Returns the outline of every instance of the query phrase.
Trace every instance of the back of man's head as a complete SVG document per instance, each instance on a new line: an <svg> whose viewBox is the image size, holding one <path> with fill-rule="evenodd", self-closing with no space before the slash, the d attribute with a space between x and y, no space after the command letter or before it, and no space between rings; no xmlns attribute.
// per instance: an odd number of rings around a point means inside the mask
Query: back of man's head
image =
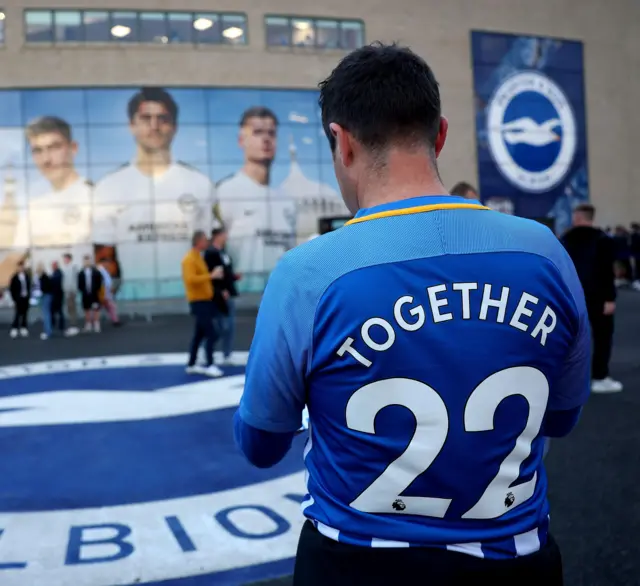
<svg viewBox="0 0 640 586"><path fill-rule="evenodd" d="M581 204L575 207L573 213L573 224L576 226L592 226L595 218L595 208L593 205L585 203L586 204Z"/></svg>
<svg viewBox="0 0 640 586"><path fill-rule="evenodd" d="M352 212L357 211L357 193L367 176L385 169L391 152L400 150L422 157L435 169L435 159L443 145L447 124L443 122L438 84L431 69L421 57L404 47L375 43L356 50L344 58L327 78L319 84L323 126L334 156L337 177L347 205Z"/></svg>

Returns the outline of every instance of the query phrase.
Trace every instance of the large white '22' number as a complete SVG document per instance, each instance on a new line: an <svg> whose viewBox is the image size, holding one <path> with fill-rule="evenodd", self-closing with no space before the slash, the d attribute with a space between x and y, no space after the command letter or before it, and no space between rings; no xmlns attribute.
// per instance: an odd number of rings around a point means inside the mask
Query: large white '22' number
<svg viewBox="0 0 640 586"><path fill-rule="evenodd" d="M375 435L375 418L379 411L393 405L405 407L413 413L417 424L414 435L404 452L386 468L382 474L351 503L352 507L364 512L377 513L408 514L444 518L452 499L428 497L399 496L414 480L431 466L444 446L449 432L449 417L444 401L432 387L413 379L395 378L373 382L362 387L351 396L346 409L346 421L349 429ZM513 449L502 462L498 472L475 505L461 517L468 519L492 519L500 516L529 499L535 491L537 474L524 483L512 486L519 476L521 463L531 454L531 444L540 431L548 400L549 384L544 374L535 368L522 366L505 369L490 376L477 386L468 399L464 414L464 429L468 432L490 431L494 429L494 415L501 402L509 397L519 395L525 398L529 407L527 422ZM508 494L510 507L504 503Z"/></svg>

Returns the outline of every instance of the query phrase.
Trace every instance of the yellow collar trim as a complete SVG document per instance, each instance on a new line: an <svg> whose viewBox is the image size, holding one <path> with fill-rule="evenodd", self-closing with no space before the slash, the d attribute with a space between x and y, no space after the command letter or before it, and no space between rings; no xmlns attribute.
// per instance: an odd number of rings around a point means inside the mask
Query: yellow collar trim
<svg viewBox="0 0 640 586"><path fill-rule="evenodd" d="M397 209L380 212L350 220L344 225L350 225L366 221L389 217L407 215L447 209L470 209L489 210L491 209L480 204L471 204L456 203L452 204L435 204L418 206L414 207Z"/></svg>

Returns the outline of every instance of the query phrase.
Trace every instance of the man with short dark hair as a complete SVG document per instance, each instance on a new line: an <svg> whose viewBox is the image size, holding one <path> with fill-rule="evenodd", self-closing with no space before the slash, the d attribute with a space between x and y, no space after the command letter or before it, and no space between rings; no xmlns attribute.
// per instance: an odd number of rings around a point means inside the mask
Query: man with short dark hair
<svg viewBox="0 0 640 586"><path fill-rule="evenodd" d="M29 336L28 325L28 316L32 287L32 280L30 274L25 270L25 261L18 261L17 269L10 281L9 290L11 298L14 304L14 318L11 325L10 336L16 339L19 333L23 337Z"/></svg>
<svg viewBox="0 0 640 586"><path fill-rule="evenodd" d="M235 327L235 299L238 295L235 283L238 278L234 271L232 260L226 250L227 232L225 228L221 227L212 231L211 245L204 254L204 259L209 270L213 270L217 267L222 267L224 273L221 278L213 281L215 310L218 323L224 363L230 365L235 363L233 356L233 346Z"/></svg>
<svg viewBox="0 0 640 586"><path fill-rule="evenodd" d="M83 267L78 276L78 290L81 296L82 305L85 315L85 321L84 332L91 332L100 333L101 329L100 320L100 297L103 280L101 275L95 266L92 255L85 255L83 258Z"/></svg>
<svg viewBox="0 0 640 586"><path fill-rule="evenodd" d="M574 263L584 291L592 333L593 344L592 365L592 391L596 393L615 393L623 390L623 385L609 376L609 365L613 343L614 323L614 315L616 307L616 293L614 268L615 262L615 250L613 240L600 229L594 226L596 208L590 204L580 204L573 210L573 227L563 235L562 242Z"/></svg>
<svg viewBox="0 0 640 586"><path fill-rule="evenodd" d="M94 241L100 245L97 260L109 260L112 275L116 277L119 270L114 263L117 257L124 283L128 279L144 280L172 278L195 229L210 231L213 217L214 187L208 176L187 164L174 160L171 148L179 127L179 107L169 92L160 87L143 87L130 99L127 109L129 128L136 144L134 159L97 182L94 199Z"/></svg>
<svg viewBox="0 0 640 586"><path fill-rule="evenodd" d="M457 183L450 191L451 195L456 195L462 197L466 199L478 200L479 198L477 191L472 185L466 182L462 181Z"/></svg>
<svg viewBox="0 0 640 586"><path fill-rule="evenodd" d="M237 270L244 275L243 286L247 291L262 291L270 272L284 252L294 246L296 233L296 211L294 198L271 184L271 169L276 156L278 120L275 114L267 108L259 106L247 109L241 116L238 143L244 154L244 166L233 175L220 181L217 185L217 211L229 235L229 252L235 263Z"/></svg>
<svg viewBox="0 0 640 586"><path fill-rule="evenodd" d="M560 552L548 532L547 482L543 464L545 436L560 437L571 431L589 394L589 325L583 296L573 264L553 233L537 222L494 212L477 203L449 194L440 179L436 162L445 142L448 124L442 115L438 83L425 60L403 47L374 44L348 54L320 86L322 119L345 204L356 217L341 228L288 251L272 273L262 299L247 367L244 392L234 421L236 438L247 458L258 467L270 467L284 457L303 422L303 407L308 406L310 435L305 452L308 495L301 504L307 520L300 536L294 579L295 586L383 586L424 582L432 586L479 584L533 586L563 584Z"/></svg>
<svg viewBox="0 0 640 586"><path fill-rule="evenodd" d="M212 270L209 270L202 256L208 245L207 235L202 231L195 231L192 237L192 246L182 260L182 276L187 300L194 319L194 332L190 346L189 359L186 370L187 374L202 374L207 376L216 377L222 376L223 372L213 364L213 350L217 337L213 300L214 294L212 280L221 278L224 270L219 266ZM196 365L198 350L203 340L205 344L206 364L203 368Z"/></svg>

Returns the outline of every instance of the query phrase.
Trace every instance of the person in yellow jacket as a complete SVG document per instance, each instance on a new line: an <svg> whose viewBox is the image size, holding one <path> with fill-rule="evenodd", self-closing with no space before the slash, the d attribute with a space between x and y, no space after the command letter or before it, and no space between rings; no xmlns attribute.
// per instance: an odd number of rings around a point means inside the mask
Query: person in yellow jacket
<svg viewBox="0 0 640 586"><path fill-rule="evenodd" d="M182 260L182 276L187 300L190 306L190 310L195 320L194 334L190 346L190 354L186 372L190 374L202 374L207 376L216 377L222 376L223 372L213 364L213 350L217 335L214 323L214 312L212 279L220 279L223 275L223 270L221 266L209 271L201 253L208 247L208 239L203 231L195 231L192 238L192 247ZM198 350L204 339L205 344L206 366L202 367L196 365Z"/></svg>

